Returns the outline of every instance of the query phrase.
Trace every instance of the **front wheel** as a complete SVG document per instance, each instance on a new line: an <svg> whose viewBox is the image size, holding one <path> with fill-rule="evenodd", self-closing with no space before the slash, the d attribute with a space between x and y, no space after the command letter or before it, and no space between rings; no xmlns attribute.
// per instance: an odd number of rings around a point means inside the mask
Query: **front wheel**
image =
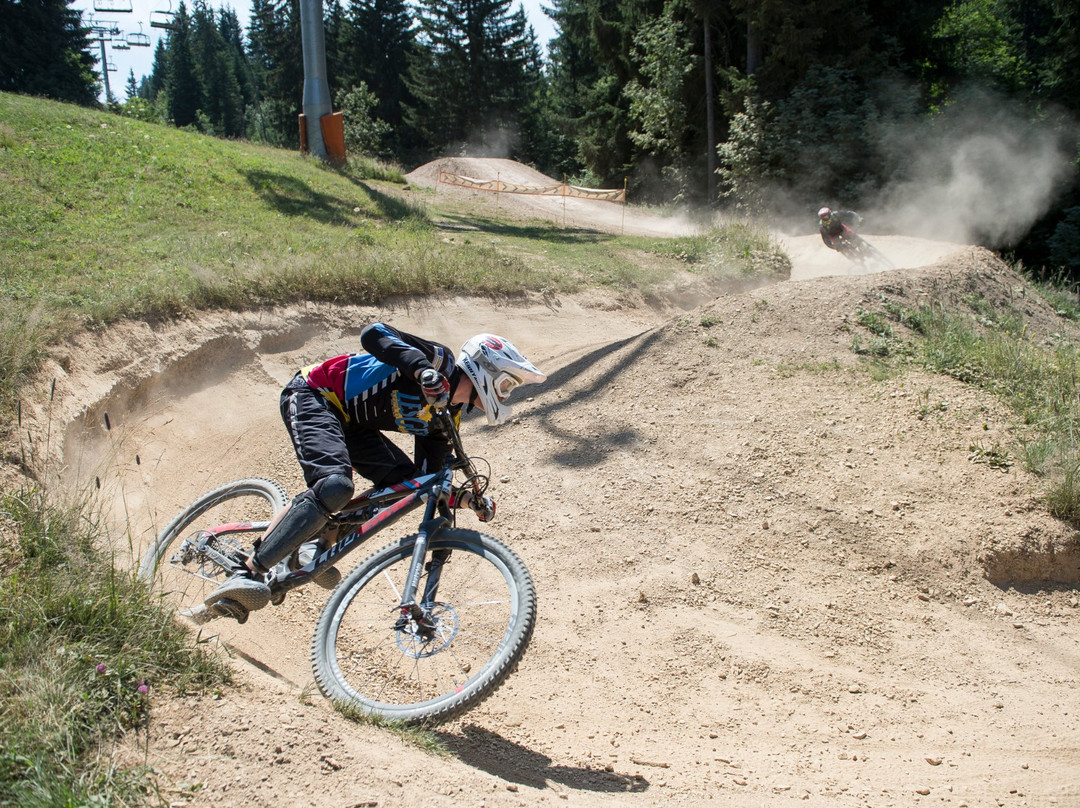
<svg viewBox="0 0 1080 808"><path fill-rule="evenodd" d="M419 621L402 617L399 607L416 537L411 536L378 550L355 569L329 597L316 626L312 646L312 661L317 685L327 698L389 720L410 724L434 724L454 718L492 694L513 671L528 645L536 620L535 584L521 559L511 549L493 537L472 530L445 528L429 544L429 559L448 555L433 602L421 604L424 617ZM428 565L417 592L426 592L432 564Z"/></svg>
<svg viewBox="0 0 1080 808"><path fill-rule="evenodd" d="M883 270L890 270L896 268L890 259L878 249L864 240L865 250L868 262L877 268Z"/></svg>
<svg viewBox="0 0 1080 808"><path fill-rule="evenodd" d="M859 235L855 235L850 239L851 259L870 270L886 270L895 268L891 261L880 251Z"/></svg>
<svg viewBox="0 0 1080 808"><path fill-rule="evenodd" d="M259 478L245 478L224 485L205 494L186 507L164 528L143 555L138 577L169 597L178 610L197 606L228 577L232 570L231 559L237 553L248 548L265 530L271 520L287 504L287 493L277 482Z"/></svg>

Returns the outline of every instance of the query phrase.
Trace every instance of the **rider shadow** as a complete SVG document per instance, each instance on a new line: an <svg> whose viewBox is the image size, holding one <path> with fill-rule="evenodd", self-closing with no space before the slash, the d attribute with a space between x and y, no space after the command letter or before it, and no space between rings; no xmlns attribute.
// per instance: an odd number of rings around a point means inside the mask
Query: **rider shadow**
<svg viewBox="0 0 1080 808"><path fill-rule="evenodd" d="M651 331L605 345L551 374L546 383L553 389L565 389L564 383L588 371L600 360L629 347L629 351L622 361L598 376L589 386L562 400L537 407L531 415L540 419L546 432L565 441L571 449L553 454L552 461L563 467L587 467L599 464L614 447L632 447L642 438L639 431L625 424L612 427L599 421L590 422L587 435L576 434L559 424L559 419L552 417L568 407L578 412L583 407L587 410L592 399L611 395L610 389L618 380L623 371L633 366L636 359L662 337L657 331Z"/></svg>
<svg viewBox="0 0 1080 808"><path fill-rule="evenodd" d="M462 727L459 734L437 733L454 755L464 763L493 775L505 781L540 789L546 788L553 781L573 789L605 793L643 793L649 788L649 782L640 775L625 775L599 769L591 769L566 766L553 766L550 758L524 747L488 730L471 724Z"/></svg>

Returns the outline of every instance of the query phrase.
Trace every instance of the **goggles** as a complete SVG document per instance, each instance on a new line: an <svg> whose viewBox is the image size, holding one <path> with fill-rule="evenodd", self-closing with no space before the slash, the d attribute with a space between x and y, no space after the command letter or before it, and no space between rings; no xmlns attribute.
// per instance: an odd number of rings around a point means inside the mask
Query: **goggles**
<svg viewBox="0 0 1080 808"><path fill-rule="evenodd" d="M492 386L495 393L500 402L505 401L513 390L521 384L520 380L514 376L506 372L502 372L496 376L493 380Z"/></svg>

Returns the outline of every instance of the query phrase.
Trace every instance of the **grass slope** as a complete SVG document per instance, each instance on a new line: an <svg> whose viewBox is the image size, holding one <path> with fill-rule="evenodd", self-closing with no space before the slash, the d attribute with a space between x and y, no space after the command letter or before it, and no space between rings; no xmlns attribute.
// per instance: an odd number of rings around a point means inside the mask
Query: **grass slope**
<svg viewBox="0 0 1080 808"><path fill-rule="evenodd" d="M294 152L221 139L66 104L0 93L0 255L0 295L6 304L0 317L0 393L9 405L25 374L33 370L44 347L71 330L127 318L159 318L211 307L249 308L304 299L372 304L388 296L451 293L506 295L530 290L573 291L589 284L646 289L681 264L703 274L785 269L785 258L767 235L742 226L675 245L595 233L569 234L553 224L476 220L474 238L443 238L428 216L434 195L404 186L401 173L359 159L340 169ZM650 262L632 260L641 253L652 253Z"/></svg>

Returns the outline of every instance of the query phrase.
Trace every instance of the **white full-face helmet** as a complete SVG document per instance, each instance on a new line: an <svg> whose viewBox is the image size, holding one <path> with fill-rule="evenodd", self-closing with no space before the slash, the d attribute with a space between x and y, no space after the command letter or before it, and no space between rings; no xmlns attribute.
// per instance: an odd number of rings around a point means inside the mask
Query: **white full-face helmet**
<svg viewBox="0 0 1080 808"><path fill-rule="evenodd" d="M471 381L489 422L493 425L505 422L511 416L511 409L505 400L518 385L544 382L547 377L521 354L510 341L492 334L484 333L473 336L463 344L457 362Z"/></svg>

